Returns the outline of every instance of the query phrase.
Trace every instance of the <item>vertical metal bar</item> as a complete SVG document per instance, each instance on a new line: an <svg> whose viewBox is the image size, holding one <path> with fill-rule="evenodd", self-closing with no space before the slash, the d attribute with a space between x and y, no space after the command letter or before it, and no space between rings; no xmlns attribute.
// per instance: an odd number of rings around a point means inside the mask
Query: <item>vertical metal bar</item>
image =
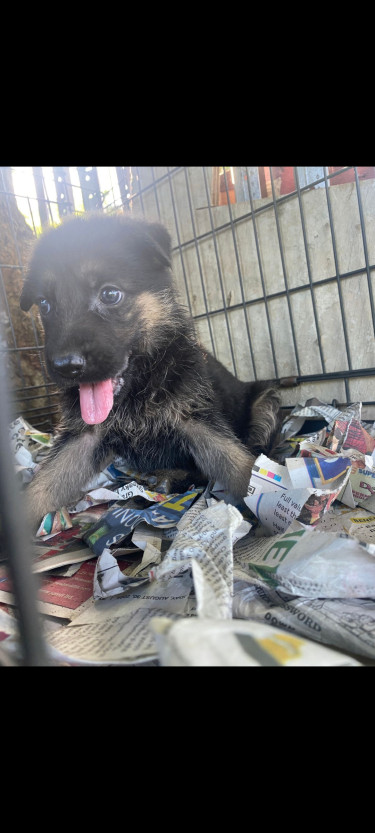
<svg viewBox="0 0 375 833"><path fill-rule="evenodd" d="M130 193L129 170L127 167L122 167L118 166L120 167L116 167L116 171L119 188L122 202L123 206L129 210L129 201L128 196Z"/></svg>
<svg viewBox="0 0 375 833"><path fill-rule="evenodd" d="M259 177L259 171L258 167L253 167L237 166L233 168L235 179L234 185L237 203L247 201L247 193L249 185L249 176L250 178L251 186L253 190L254 199L260 199L261 197Z"/></svg>
<svg viewBox="0 0 375 833"><path fill-rule="evenodd" d="M209 191L205 167L202 167L207 203L207 207L209 211L209 215L213 242L218 273L223 303L224 312L228 334L228 338L231 354L233 364L234 374L238 377L237 368L233 348L227 313L227 308L224 289L223 279L216 237L216 232L211 205L211 199Z"/></svg>
<svg viewBox="0 0 375 833"><path fill-rule="evenodd" d="M157 189L158 181L155 177L154 168L152 167L150 168L151 172L154 192L155 199L159 222L162 222L161 213ZM182 255L181 246L180 247L180 253L183 271L184 280L186 293L188 304L190 314L193 315L190 298L189 288L188 288L186 275L184 267L183 259ZM178 230L176 218L175 214L175 220L177 232L178 237ZM169 178L169 184L171 189L170 176ZM172 194L172 204L173 202L173 192ZM211 338L212 341L212 335Z"/></svg>
<svg viewBox="0 0 375 833"><path fill-rule="evenodd" d="M342 295L338 259L337 248L333 222L332 208L329 191L326 166L324 169L325 188L331 235L334 258L336 277L339 299L341 315L347 359L349 370L353 369L351 360L349 342L346 324L345 313ZM350 402L350 394L348 380L345 378L345 392L347 401Z"/></svg>
<svg viewBox="0 0 375 833"><path fill-rule="evenodd" d="M161 218L161 214L158 196L157 189L157 181L155 178L154 168L152 166L151 168L151 173L153 182L155 199L156 203L157 210L159 222L162 222Z"/></svg>
<svg viewBox="0 0 375 833"><path fill-rule="evenodd" d="M197 240L193 209L187 170L185 166L184 171L185 179L191 220L198 265L203 296L207 319L212 345L214 345L213 335L211 321L209 313L206 293L199 250L199 244Z"/></svg>
<svg viewBox="0 0 375 833"><path fill-rule="evenodd" d="M80 167L76 167L79 177L84 207L88 211L102 208L102 202L97 172L96 167Z"/></svg>
<svg viewBox="0 0 375 833"><path fill-rule="evenodd" d="M365 261L368 286L374 334L375 334L375 314L373 294L369 261L365 226L362 199L359 183L357 167L354 167L354 171L358 202L362 237Z"/></svg>
<svg viewBox="0 0 375 833"><path fill-rule="evenodd" d="M269 168L273 202L279 246L281 259L284 282L289 315L296 362L297 368L297 374L301 376L299 359L295 333L288 286L287 275L284 256L281 233L277 207L277 202L272 171L272 167Z"/></svg>
<svg viewBox="0 0 375 833"><path fill-rule="evenodd" d="M5 193L4 193L7 209L8 214L12 231L12 235L18 259L18 264L22 269L22 260L20 252L18 245L17 236L12 213L11 206L11 202L10 197L5 186L5 178L3 175L3 170L4 169L0 168L0 172L2 184L2 188ZM12 193L12 198L16 207L16 200L14 195Z"/></svg>
<svg viewBox="0 0 375 833"><path fill-rule="evenodd" d="M29 210L32 219L33 229L36 236L40 230L36 228L35 223L34 217L29 197L28 196ZM49 218L49 224L53 224L53 218L50 200L46 198L46 209L48 210ZM43 173L42 172L42 177L43 187L46 194L47 192Z"/></svg>
<svg viewBox="0 0 375 833"><path fill-rule="evenodd" d="M272 332L270 321L269 308L268 310L267 296L262 265L257 225L256 215L255 215L253 198L251 190L251 184L248 169L247 169L247 181L249 196L250 206L252 214L252 222L254 234L259 269L262 289L264 298L265 310L267 321L271 349L275 372L275 378L278 378L277 360L273 341Z"/></svg>
<svg viewBox="0 0 375 833"><path fill-rule="evenodd" d="M41 227L41 221L40 214L37 219L35 216L35 200L27 196L27 200L30 220L31 218L32 230L36 238L45 227ZM52 225L53 221L51 206L48 200L46 207L48 211L49 217L49 223L46 225L48 226L50 222ZM39 210L39 204L38 207Z"/></svg>
<svg viewBox="0 0 375 833"><path fill-rule="evenodd" d="M15 348L18 348L15 331L12 320L6 291L5 282L3 274L2 267L0 267L0 280L1 294L3 298L4 308L6 311L13 343ZM15 355L15 360L17 367L23 386L26 386L26 381L22 369L19 353L17 351Z"/></svg>
<svg viewBox="0 0 375 833"><path fill-rule="evenodd" d="M22 259L18 244L17 235L12 212L10 195L6 192L6 178L4 175L8 174L9 186L12 186L10 171L4 171L0 168L1 183L5 193L4 193L9 220L12 233L12 237L14 244L18 260L18 267L23 271ZM2 271L0 278L2 283L3 293L7 309L9 323L11 328L12 336L15 347L18 347L14 328L13 327L10 311L8 304ZM32 314L31 316L31 322L36 346L40 346L37 332ZM47 382L47 378L44 366L41 359L40 351L38 351L38 357L41 371L44 381ZM18 355L17 356L17 365L23 385L25 386L25 380ZM50 400L48 388L46 388L46 395L50 403ZM32 217L30 201L28 197L29 210ZM18 212L16 201L13 195L15 207ZM35 231L34 219L33 221Z"/></svg>
<svg viewBox="0 0 375 833"><path fill-rule="evenodd" d="M37 609L37 579L31 569L32 557L30 551L28 528L24 520L24 497L18 490L14 470L14 465L9 444L5 440L9 430L10 418L8 403L8 381L5 370L5 361L0 368L0 436L3 437L0 476L0 509L4 548L8 558L8 564L18 610L22 654L21 663L27 666L44 666L49 664L41 627L40 615Z"/></svg>
<svg viewBox="0 0 375 833"><path fill-rule="evenodd" d="M47 200L44 188L44 182L42 170L43 169L39 166L32 168L38 202L39 213L41 221L42 227L48 226L48 213L46 205Z"/></svg>
<svg viewBox="0 0 375 833"><path fill-rule="evenodd" d="M139 186L138 189L138 194L135 195L139 197L142 212L143 216L145 216L145 212L142 193L142 188L140 175L138 167L135 167L136 177L138 181Z"/></svg>
<svg viewBox="0 0 375 833"><path fill-rule="evenodd" d="M58 208L60 218L64 217L69 213L74 213L74 201L69 169L68 167L52 167L55 183Z"/></svg>
<svg viewBox="0 0 375 833"><path fill-rule="evenodd" d="M181 262L186 293L187 296L190 314L193 315L190 299L190 296L185 267L183 256L181 241L180 235L176 208L172 185L171 180L171 173L168 166L167 168L168 179L171 198L171 201L175 224L177 238ZM213 352L215 349L211 331L210 331Z"/></svg>
<svg viewBox="0 0 375 833"><path fill-rule="evenodd" d="M37 357L39 362L40 368L39 368L45 384L45 395L48 400L50 411L53 407L53 403L51 400L49 390L49 382L41 352L39 349L37 352ZM33 332L34 339L36 347L40 347L44 345L39 339L38 331L35 322L34 315L31 311L29 318ZM33 225L33 231L36 238L37 236L37 232L32 208L29 196L28 199L29 213L31 217ZM52 216L50 211L50 218L52 223ZM48 202L48 204L49 210L51 209ZM24 267L21 265L22 272Z"/></svg>
<svg viewBox="0 0 375 833"><path fill-rule="evenodd" d="M322 348L320 330L317 313L315 297L314 291L309 253L308 252L308 247L304 212L301 195L299 179L298 168L294 166L294 175L297 188L297 191L299 206L303 238L305 251L305 255L309 281L310 285L311 298L313 307L315 326L318 340L318 344L322 369L325 374L326 371L324 357Z"/></svg>
<svg viewBox="0 0 375 833"><path fill-rule="evenodd" d="M232 212L225 172L225 167L223 167L224 175L224 183L226 192L229 215L236 261L242 301L249 348L253 369L254 376L256 379L256 369L254 355L251 341L249 325L248 319L246 311L245 299L242 276L237 244Z"/></svg>

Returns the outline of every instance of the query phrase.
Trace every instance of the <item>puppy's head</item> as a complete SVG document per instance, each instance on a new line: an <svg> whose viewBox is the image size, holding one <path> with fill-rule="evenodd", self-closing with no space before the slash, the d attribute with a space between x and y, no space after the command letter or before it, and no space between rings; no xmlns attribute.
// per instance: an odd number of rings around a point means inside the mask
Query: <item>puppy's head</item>
<svg viewBox="0 0 375 833"><path fill-rule="evenodd" d="M45 355L48 374L62 388L79 387L82 419L91 424L103 422L111 410L114 395L120 391L130 355L152 344L153 331L165 321L166 311L164 301L172 287L170 236L163 226L119 215L101 215L76 217L44 233L36 245L20 300L20 307L27 312L33 304L38 304L45 332Z"/></svg>

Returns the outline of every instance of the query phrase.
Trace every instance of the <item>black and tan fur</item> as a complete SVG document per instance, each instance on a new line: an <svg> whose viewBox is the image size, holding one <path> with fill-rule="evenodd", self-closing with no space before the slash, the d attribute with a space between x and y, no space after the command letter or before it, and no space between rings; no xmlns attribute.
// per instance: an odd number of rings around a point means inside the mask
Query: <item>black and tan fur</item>
<svg viewBox="0 0 375 833"><path fill-rule="evenodd" d="M276 387L264 382L247 383L239 381L199 344L191 317L178 301L172 278L170 238L164 226L120 215L90 215L72 219L45 233L36 246L21 297L23 311L40 302L45 333L45 356L48 373L61 389L62 418L53 448L28 489L29 514L34 526L45 513L73 503L84 492L86 484L117 455L124 456L132 470L147 472L176 469L188 471L186 484L219 480L237 499L245 496L255 457L262 451L269 451L277 433L279 400ZM102 424L88 425L82 420L77 386L82 382L98 382L115 377L118 381L113 407ZM103 287L115 287L123 293L119 303L106 307L98 297Z"/></svg>

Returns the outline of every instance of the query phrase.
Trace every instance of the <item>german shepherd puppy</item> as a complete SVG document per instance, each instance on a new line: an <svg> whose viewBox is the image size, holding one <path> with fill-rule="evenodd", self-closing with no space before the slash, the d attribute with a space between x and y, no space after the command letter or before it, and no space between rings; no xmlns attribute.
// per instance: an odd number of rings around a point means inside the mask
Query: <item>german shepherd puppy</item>
<svg viewBox="0 0 375 833"><path fill-rule="evenodd" d="M74 503L81 496L90 480L118 454L124 457L133 471L148 472L179 469L181 489L181 469L186 473L185 486L218 479L229 492L239 499L245 497L254 460L261 451L269 452L279 427L279 397L276 387L264 382L240 382L198 343L192 318L178 301L171 270L171 240L165 227L121 214L77 216L44 233L36 245L19 303L25 312L38 303L45 332L45 357L48 374L61 390L62 417L53 447L27 490L29 513L33 528L46 513Z"/></svg>

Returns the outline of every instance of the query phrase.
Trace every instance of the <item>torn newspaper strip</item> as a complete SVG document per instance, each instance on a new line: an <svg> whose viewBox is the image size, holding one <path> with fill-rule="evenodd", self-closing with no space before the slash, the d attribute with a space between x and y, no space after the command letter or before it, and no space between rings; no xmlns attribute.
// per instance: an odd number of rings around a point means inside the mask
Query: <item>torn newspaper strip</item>
<svg viewBox="0 0 375 833"><path fill-rule="evenodd" d="M350 460L340 457L303 457L286 459L286 466L275 463L264 455L259 455L254 466L245 502L260 522L265 532L270 535L279 534L287 530L293 520L297 519L306 524L314 524L331 505L348 481L351 469Z"/></svg>

